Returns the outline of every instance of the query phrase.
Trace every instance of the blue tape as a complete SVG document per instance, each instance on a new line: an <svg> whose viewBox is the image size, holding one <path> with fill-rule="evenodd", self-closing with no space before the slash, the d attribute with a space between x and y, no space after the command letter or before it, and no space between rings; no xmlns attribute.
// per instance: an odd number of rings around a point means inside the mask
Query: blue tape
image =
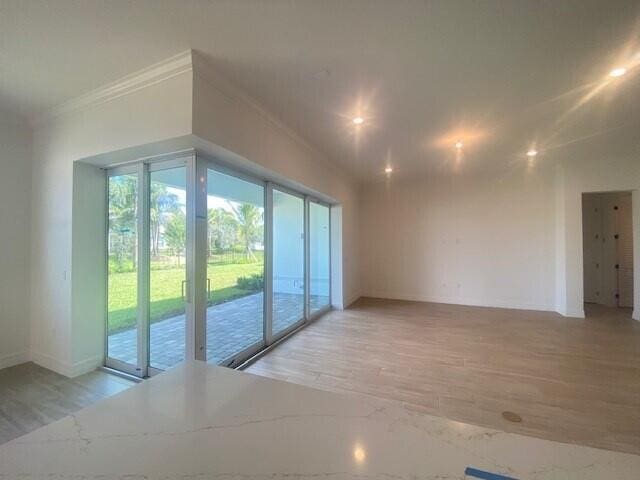
<svg viewBox="0 0 640 480"><path fill-rule="evenodd" d="M468 466L465 470L465 475L484 480L518 480L514 478L488 472L476 469Z"/></svg>

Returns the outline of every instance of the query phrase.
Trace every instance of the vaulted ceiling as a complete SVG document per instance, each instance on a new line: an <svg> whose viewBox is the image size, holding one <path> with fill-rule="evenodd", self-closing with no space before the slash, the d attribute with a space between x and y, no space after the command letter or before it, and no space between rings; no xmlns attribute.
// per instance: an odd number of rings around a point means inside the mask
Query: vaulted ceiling
<svg viewBox="0 0 640 480"><path fill-rule="evenodd" d="M640 155L640 101L640 10L636 0L347 1L343 0L303 1L95 0L73 1L0 0L0 109L11 114L29 118L67 100L192 47L204 56L222 73L323 152L365 181L384 177L384 166L393 166L394 175L411 175L460 163L477 168L497 165L504 169L528 162L526 150L536 148L539 162L550 162L562 157L585 155ZM609 70L621 64L628 68L627 74L618 78L608 77ZM351 123L354 116L365 118L361 127ZM465 143L461 152L454 148L457 141Z"/></svg>

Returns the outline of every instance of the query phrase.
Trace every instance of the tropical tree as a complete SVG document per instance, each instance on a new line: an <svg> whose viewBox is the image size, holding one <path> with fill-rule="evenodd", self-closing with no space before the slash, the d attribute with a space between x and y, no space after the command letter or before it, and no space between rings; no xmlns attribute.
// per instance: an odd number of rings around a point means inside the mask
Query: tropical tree
<svg viewBox="0 0 640 480"><path fill-rule="evenodd" d="M176 212L171 215L166 224L164 231L164 238L167 246L177 258L178 266L180 265L180 259L185 249L186 239L186 217L184 212L180 208Z"/></svg>
<svg viewBox="0 0 640 480"><path fill-rule="evenodd" d="M109 202L108 206L109 222L109 254L118 265L118 269L122 269L125 260L129 259L132 263L131 267L135 268L137 256L136 228L137 214L137 182L134 176L122 175L109 178Z"/></svg>
<svg viewBox="0 0 640 480"><path fill-rule="evenodd" d="M238 233L246 254L250 258L254 261L258 261L252 250L252 245L262 239L263 223L263 215L262 210L255 206L247 203L237 204L229 202L235 217L238 223Z"/></svg>
<svg viewBox="0 0 640 480"><path fill-rule="evenodd" d="M222 208L213 208L208 210L208 243L210 252L214 250L227 250L233 247L238 240L238 224L233 214Z"/></svg>
<svg viewBox="0 0 640 480"><path fill-rule="evenodd" d="M150 189L150 222L151 244L152 255L157 256L159 252L159 245L162 228L166 226L167 222L172 215L177 213L181 208L177 194L169 192L167 186L158 182L151 182Z"/></svg>

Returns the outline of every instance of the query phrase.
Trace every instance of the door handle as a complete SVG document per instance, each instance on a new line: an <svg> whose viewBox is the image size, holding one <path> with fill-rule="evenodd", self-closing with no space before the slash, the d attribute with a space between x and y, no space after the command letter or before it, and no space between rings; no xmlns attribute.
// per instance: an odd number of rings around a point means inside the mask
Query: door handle
<svg viewBox="0 0 640 480"><path fill-rule="evenodd" d="M186 288L187 280L182 280L181 287L181 296L183 301L186 301L185 296L185 292Z"/></svg>

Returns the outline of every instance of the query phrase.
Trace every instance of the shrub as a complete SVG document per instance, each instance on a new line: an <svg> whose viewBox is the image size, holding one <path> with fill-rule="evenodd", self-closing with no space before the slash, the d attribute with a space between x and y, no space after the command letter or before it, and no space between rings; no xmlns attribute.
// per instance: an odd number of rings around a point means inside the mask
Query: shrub
<svg viewBox="0 0 640 480"><path fill-rule="evenodd" d="M257 273L259 274L254 274L248 277L244 276L237 279L237 287L243 290L252 291L258 291L263 289L264 283L264 278L263 273Z"/></svg>

